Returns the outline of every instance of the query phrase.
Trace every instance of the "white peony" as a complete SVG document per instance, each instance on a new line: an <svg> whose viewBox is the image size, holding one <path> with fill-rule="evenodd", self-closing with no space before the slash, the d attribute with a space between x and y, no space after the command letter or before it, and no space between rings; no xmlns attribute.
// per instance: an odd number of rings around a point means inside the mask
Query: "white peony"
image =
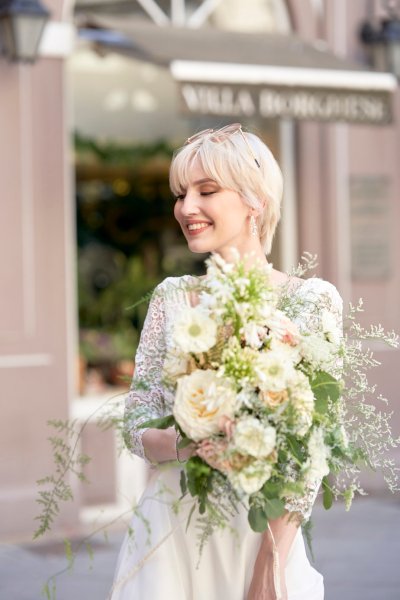
<svg viewBox="0 0 400 600"><path fill-rule="evenodd" d="M293 364L287 353L279 350L268 350L259 353L254 366L254 372L257 378L257 384L261 390L272 391L280 391L286 388L289 380L293 377L294 371Z"/></svg>
<svg viewBox="0 0 400 600"><path fill-rule="evenodd" d="M340 345L342 334L341 330L338 326L334 315L329 310L325 310L322 312L321 319L322 329L328 341L336 345Z"/></svg>
<svg viewBox="0 0 400 600"><path fill-rule="evenodd" d="M255 418L249 416L238 420L234 431L233 442L236 450L244 455L250 455L256 458L260 458L268 456L274 450L276 442L276 432L275 428L269 425L265 425Z"/></svg>
<svg viewBox="0 0 400 600"><path fill-rule="evenodd" d="M227 380L218 376L214 370L197 370L188 375L181 377L178 381L173 410L174 417L188 437L195 441L199 441L206 438L219 431L218 423L221 416L233 418L237 404L237 397L235 391Z"/></svg>
<svg viewBox="0 0 400 600"><path fill-rule="evenodd" d="M230 481L235 489L249 495L259 491L267 480L271 477L272 471L271 464L265 461L260 460L256 460L244 467L239 471L231 471L228 475Z"/></svg>
<svg viewBox="0 0 400 600"><path fill-rule="evenodd" d="M329 473L328 459L330 455L329 449L324 442L324 434L322 428L317 428L311 433L308 445L308 452L309 456L308 463L308 467L306 473L305 478L308 483L313 483L320 480Z"/></svg>
<svg viewBox="0 0 400 600"><path fill-rule="evenodd" d="M173 340L180 349L185 352L203 352L208 350L215 345L217 338L217 325L214 320L209 317L207 313L202 307L188 307L182 314L176 322L173 332Z"/></svg>

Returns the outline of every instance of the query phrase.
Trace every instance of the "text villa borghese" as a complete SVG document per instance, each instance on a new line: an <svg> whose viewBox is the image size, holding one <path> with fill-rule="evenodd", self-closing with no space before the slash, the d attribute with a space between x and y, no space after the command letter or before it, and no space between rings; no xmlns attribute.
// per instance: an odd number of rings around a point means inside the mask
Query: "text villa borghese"
<svg viewBox="0 0 400 600"><path fill-rule="evenodd" d="M180 91L183 111L198 114L237 116L286 117L300 119L327 120L380 124L391 122L391 108L388 95L383 92L351 92L342 90L310 89L304 89L284 87L247 87L183 83L180 87Z"/></svg>

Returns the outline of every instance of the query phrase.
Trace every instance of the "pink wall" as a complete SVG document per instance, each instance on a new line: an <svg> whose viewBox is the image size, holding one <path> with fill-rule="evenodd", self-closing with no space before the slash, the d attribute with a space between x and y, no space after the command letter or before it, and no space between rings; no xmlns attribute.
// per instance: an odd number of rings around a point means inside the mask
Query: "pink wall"
<svg viewBox="0 0 400 600"><path fill-rule="evenodd" d="M52 460L49 452L47 420L51 418L67 419L71 400L73 371L71 360L73 348L74 279L72 265L74 249L72 197L70 191L70 171L65 150L63 64L60 60L43 59L33 66L20 66L0 60L1 98L0 123L0 178L2 182L2 218L0 222L1 257L0 264L0 278L2 285L0 320L0 363L1 391L0 452L2 459L0 465L0 515L0 533L2 537L20 532L28 533L34 529L33 517L39 510L34 501L37 491L36 480L52 472ZM70 511L65 517L70 522L74 514Z"/></svg>

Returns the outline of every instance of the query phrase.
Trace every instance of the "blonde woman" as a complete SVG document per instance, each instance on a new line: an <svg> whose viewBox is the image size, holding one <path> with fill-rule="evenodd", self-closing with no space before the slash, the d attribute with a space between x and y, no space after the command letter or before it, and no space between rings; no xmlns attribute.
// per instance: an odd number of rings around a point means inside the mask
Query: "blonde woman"
<svg viewBox="0 0 400 600"><path fill-rule="evenodd" d="M139 425L148 419L170 414L173 401L162 383L162 371L166 350L170 347L172 326L182 307L196 303L196 298L185 290L185 285L193 281L193 276L169 277L158 286L150 304L136 357L136 368L131 390L126 403L126 438L130 450L153 466L154 474L143 496L120 553L114 584L110 597L117 600L278 600L273 578L272 539L270 533L258 534L251 530L244 510L232 518L231 529L215 534L208 540L198 562L198 540L196 528L192 525L186 530L187 510L185 505L176 511L180 490L175 429L141 429ZM234 247L246 259L267 261L276 227L279 220L283 185L281 171L270 150L256 135L244 131L238 123L217 130L206 130L192 136L174 156L170 171L170 185L175 198L174 214L182 229L190 250L196 253L217 252L226 260L231 260L230 248ZM308 562L299 523L309 517L318 490L314 485L300 501L287 500L285 515L270 523L279 555L281 600L323 600L323 578ZM307 305L311 306L323 295L340 325L342 300L333 285L318 278L293 281L293 293L311 300ZM317 327L317 314L302 313L298 324L304 331ZM288 275L273 269L273 281L278 285L286 282ZM179 450L179 461L187 459L196 449ZM135 385L142 379L150 383L146 386ZM296 513L296 518L289 518L290 513Z"/></svg>

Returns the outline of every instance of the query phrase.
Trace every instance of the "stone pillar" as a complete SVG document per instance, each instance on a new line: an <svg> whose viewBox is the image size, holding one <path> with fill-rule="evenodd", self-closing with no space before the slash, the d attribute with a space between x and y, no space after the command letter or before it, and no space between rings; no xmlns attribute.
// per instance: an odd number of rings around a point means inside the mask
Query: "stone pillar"
<svg viewBox="0 0 400 600"><path fill-rule="evenodd" d="M2 287L0 319L0 378L1 384L0 461L0 535L3 540L20 535L29 537L36 526L33 519L40 509L35 502L37 491L36 480L52 472L53 464L47 437L52 434L46 423L48 419L68 419L70 402L75 391L74 372L76 329L75 286L74 276L75 262L74 205L71 184L70 150L65 125L64 59L46 57L31 65L10 64L0 57L0 178L2 185L0 232L0 279ZM62 518L71 525L76 522L76 510L71 505ZM50 6L53 16L60 12L61 2L53 1Z"/></svg>

